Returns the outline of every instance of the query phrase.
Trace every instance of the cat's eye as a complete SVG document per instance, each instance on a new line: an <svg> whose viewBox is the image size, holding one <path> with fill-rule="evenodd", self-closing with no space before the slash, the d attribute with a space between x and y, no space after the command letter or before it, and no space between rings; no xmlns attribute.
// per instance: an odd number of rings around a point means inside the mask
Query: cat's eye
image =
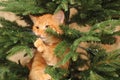
<svg viewBox="0 0 120 80"><path fill-rule="evenodd" d="M37 29L39 29L39 26L36 26Z"/></svg>
<svg viewBox="0 0 120 80"><path fill-rule="evenodd" d="M46 25L45 28L49 28L50 25Z"/></svg>

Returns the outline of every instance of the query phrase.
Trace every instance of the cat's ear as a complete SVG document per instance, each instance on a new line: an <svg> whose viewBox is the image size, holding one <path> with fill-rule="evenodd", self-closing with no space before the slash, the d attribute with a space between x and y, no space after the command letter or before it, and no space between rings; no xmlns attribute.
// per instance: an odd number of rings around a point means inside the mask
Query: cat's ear
<svg viewBox="0 0 120 80"><path fill-rule="evenodd" d="M33 22L34 23L37 21L38 17L30 15L29 16L30 18Z"/></svg>
<svg viewBox="0 0 120 80"><path fill-rule="evenodd" d="M57 19L57 21L59 24L63 24L64 22L64 20L65 16L63 11L59 11L55 13L54 13L53 17L56 21Z"/></svg>

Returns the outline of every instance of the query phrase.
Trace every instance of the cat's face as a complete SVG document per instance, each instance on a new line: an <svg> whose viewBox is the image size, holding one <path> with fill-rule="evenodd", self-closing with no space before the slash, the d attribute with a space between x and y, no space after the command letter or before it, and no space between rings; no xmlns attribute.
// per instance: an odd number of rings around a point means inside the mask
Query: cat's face
<svg viewBox="0 0 120 80"><path fill-rule="evenodd" d="M59 27L60 24L63 24L64 20L64 13L61 11L58 12L52 15L50 14L46 14L42 16L38 16L38 17L31 16L31 18L34 24L33 27L33 32L38 36L44 41L45 41L51 38L51 37L46 31L47 28L50 28L54 30L58 33L62 33L62 32Z"/></svg>

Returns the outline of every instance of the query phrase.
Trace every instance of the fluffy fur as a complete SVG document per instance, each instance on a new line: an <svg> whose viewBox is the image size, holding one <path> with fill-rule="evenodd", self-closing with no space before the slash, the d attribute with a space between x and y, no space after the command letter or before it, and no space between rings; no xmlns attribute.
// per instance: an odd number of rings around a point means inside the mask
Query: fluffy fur
<svg viewBox="0 0 120 80"><path fill-rule="evenodd" d="M58 12L52 15L50 14L46 14L42 16L38 16L38 17L31 16L31 18L34 24L33 28L33 32L39 37L35 42L34 44L37 49L36 53L35 54L31 65L29 78L31 79L29 80L51 80L51 79L50 75L49 75L44 72L47 65L49 65L54 66L59 60L54 53L54 50L56 46L60 41L61 43L61 40L53 36L48 34L45 32L48 27L49 29L49 27L54 30L59 34L62 34L62 32L60 28L59 27L60 24L63 24L64 20L64 13L61 11ZM67 65L62 66L65 67L67 67Z"/></svg>

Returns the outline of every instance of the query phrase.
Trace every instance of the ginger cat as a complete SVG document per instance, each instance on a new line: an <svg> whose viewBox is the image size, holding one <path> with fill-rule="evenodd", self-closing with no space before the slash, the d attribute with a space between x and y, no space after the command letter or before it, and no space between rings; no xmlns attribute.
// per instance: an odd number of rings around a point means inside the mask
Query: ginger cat
<svg viewBox="0 0 120 80"><path fill-rule="evenodd" d="M61 11L60 11L56 13L52 15L53 14L46 14L42 16L38 16L38 17L31 16L31 18L34 24L33 28L33 32L39 37L35 42L34 44L37 49L37 51L36 51L31 65L30 72L29 76L30 80L50 80L52 79L50 75L45 73L46 72L44 72L47 65L49 65L54 66L59 60L54 53L54 50L56 46L61 40L53 36L46 33L46 29L50 27L51 29L55 30L58 34L62 34L62 32L59 27L59 25L63 24L64 20L64 13ZM63 66L63 67L67 67L67 64Z"/></svg>
<svg viewBox="0 0 120 80"><path fill-rule="evenodd" d="M34 44L37 49L37 51L36 51L33 59L32 62L30 69L30 72L29 76L30 80L52 80L51 76L50 75L45 73L44 71L45 71L46 66L50 65L53 66L57 64L57 63L60 59L56 57L55 53L54 55L54 50L56 46L60 41L61 43L61 40L53 36L46 33L46 29L50 27L50 28L54 30L58 33L61 34L63 33L61 29L60 30L59 25L63 24L64 22L64 13L61 11L60 11L56 13L52 15L53 14L46 14L42 16L34 17L36 16L31 16L31 18L34 24L33 28L33 32L39 37L35 42ZM116 43L115 43L111 45L105 44L107 45L101 44L99 45L101 46L109 52L110 51L120 48L120 36L115 36L116 40ZM90 26L86 26L88 27L77 27L76 29L81 31L82 32L86 32L90 30ZM81 43L80 45L84 47L88 47L90 45L87 43ZM80 70L81 71L88 69L89 67L84 66L78 69ZM81 49L76 50L79 52L82 52L86 54L86 51L85 51ZM67 68L69 64L70 63L66 63L66 64L61 67ZM89 61L88 57L80 55L84 58L88 59L88 63L89 65ZM118 26L115 31L117 30L118 31L120 30L120 26ZM74 28L79 25L73 24L73 25L71 24L70 26L75 26Z"/></svg>

